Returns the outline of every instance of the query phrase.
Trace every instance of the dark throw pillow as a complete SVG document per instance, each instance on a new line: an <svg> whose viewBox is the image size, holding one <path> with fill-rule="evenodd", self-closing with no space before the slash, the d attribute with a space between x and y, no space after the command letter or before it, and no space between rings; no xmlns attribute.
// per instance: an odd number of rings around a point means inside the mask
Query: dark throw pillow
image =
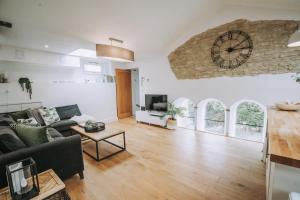
<svg viewBox="0 0 300 200"><path fill-rule="evenodd" d="M20 111L9 113L10 116L16 121L19 119L28 119L27 110L23 110L25 111Z"/></svg>
<svg viewBox="0 0 300 200"><path fill-rule="evenodd" d="M81 113L77 104L72 105L59 107L56 107L56 110L61 120L68 119L69 119L75 116L81 116Z"/></svg>
<svg viewBox="0 0 300 200"><path fill-rule="evenodd" d="M33 146L38 144L47 143L48 141L46 133L46 127L36 127L28 126L20 124L17 124L16 129L17 134L22 141L28 146Z"/></svg>
<svg viewBox="0 0 300 200"><path fill-rule="evenodd" d="M0 137L0 151L4 153L8 153L14 151L24 148L26 148L26 145L21 141L17 139L13 136L10 134L1 134Z"/></svg>

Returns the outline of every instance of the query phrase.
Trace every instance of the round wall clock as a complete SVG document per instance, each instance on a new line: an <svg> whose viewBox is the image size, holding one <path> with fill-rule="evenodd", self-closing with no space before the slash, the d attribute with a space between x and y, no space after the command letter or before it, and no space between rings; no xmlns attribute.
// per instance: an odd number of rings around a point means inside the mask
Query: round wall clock
<svg viewBox="0 0 300 200"><path fill-rule="evenodd" d="M232 69L238 67L247 61L251 54L253 49L253 44L251 39L249 35L246 33L242 31L238 30L231 30L219 36L215 41L211 49L211 56L214 63L218 66L222 68Z"/></svg>

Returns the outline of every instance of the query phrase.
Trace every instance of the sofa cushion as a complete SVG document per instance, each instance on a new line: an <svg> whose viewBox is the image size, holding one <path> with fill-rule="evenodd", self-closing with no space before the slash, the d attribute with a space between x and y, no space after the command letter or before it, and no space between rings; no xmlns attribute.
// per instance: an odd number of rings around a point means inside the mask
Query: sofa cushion
<svg viewBox="0 0 300 200"><path fill-rule="evenodd" d="M45 123L41 115L40 114L39 109L43 108L41 107L33 109L28 109L27 112L28 117L32 117L36 119L35 120L41 125L44 126L45 124Z"/></svg>
<svg viewBox="0 0 300 200"><path fill-rule="evenodd" d="M70 120L63 120L56 122L50 125L50 127L54 128L58 131L60 132L63 131L69 130L71 126L77 125L78 124L74 121Z"/></svg>
<svg viewBox="0 0 300 200"><path fill-rule="evenodd" d="M55 122L60 121L60 118L55 108L54 107L52 108L43 108L39 109L39 112L44 121L47 126Z"/></svg>
<svg viewBox="0 0 300 200"><path fill-rule="evenodd" d="M62 139L64 138L62 134L57 131L56 129L52 128L47 128L46 132L48 141L50 142L54 141L58 139Z"/></svg>
<svg viewBox="0 0 300 200"><path fill-rule="evenodd" d="M28 126L20 124L17 124L16 129L17 134L20 139L28 146L33 146L38 144L47 143L48 141L46 134L46 127L36 127Z"/></svg>
<svg viewBox="0 0 300 200"><path fill-rule="evenodd" d="M24 148L26 148L26 145L20 140L15 138L13 135L9 134L5 133L7 134L1 134L0 137L0 151L4 152L2 153L7 153L18 150Z"/></svg>
<svg viewBox="0 0 300 200"><path fill-rule="evenodd" d="M0 114L0 126L9 126L11 123L15 123L15 121L10 115L6 114Z"/></svg>
<svg viewBox="0 0 300 200"><path fill-rule="evenodd" d="M9 113L10 116L16 121L19 119L25 119L29 118L27 114L27 110L23 110L25 111L20 111Z"/></svg>
<svg viewBox="0 0 300 200"><path fill-rule="evenodd" d="M10 134L16 138L19 139L14 130L9 126L0 126L0 135L5 134Z"/></svg>
<svg viewBox="0 0 300 200"><path fill-rule="evenodd" d="M61 120L68 119L69 119L75 116L80 116L81 114L81 113L77 104L73 105L59 107L56 107L57 112L60 117Z"/></svg>

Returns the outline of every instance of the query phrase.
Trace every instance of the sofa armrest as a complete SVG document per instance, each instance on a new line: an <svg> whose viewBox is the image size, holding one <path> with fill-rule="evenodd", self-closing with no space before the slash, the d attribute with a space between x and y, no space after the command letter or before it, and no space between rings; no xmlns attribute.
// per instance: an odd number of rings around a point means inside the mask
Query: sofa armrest
<svg viewBox="0 0 300 200"><path fill-rule="evenodd" d="M34 146L9 153L0 156L0 188L7 185L6 176L5 166L9 164L23 159L28 157L32 157L35 161L37 165L38 172L42 172L48 169L52 169L56 172L59 177L63 179L71 176L77 173L81 173L84 169L84 166L82 152L81 139L79 135L76 135L64 138L51 142L39 145Z"/></svg>

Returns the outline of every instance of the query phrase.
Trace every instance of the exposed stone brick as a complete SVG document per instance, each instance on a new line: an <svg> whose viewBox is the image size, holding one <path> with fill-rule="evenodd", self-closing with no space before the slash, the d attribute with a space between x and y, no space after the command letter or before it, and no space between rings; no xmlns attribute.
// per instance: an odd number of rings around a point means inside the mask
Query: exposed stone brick
<svg viewBox="0 0 300 200"><path fill-rule="evenodd" d="M264 74L274 74L294 72L300 72L300 47L288 48L287 46L290 36L297 30L300 25L300 21L286 20L269 20L251 21L240 19L206 31L200 34L194 36L169 54L168 58L173 72L178 79L195 79L211 77L226 76L238 76ZM211 47L218 36L230 30L235 30L237 29L246 32L251 37L253 44L253 51L247 62L235 69L222 69L214 64L211 58Z"/></svg>

